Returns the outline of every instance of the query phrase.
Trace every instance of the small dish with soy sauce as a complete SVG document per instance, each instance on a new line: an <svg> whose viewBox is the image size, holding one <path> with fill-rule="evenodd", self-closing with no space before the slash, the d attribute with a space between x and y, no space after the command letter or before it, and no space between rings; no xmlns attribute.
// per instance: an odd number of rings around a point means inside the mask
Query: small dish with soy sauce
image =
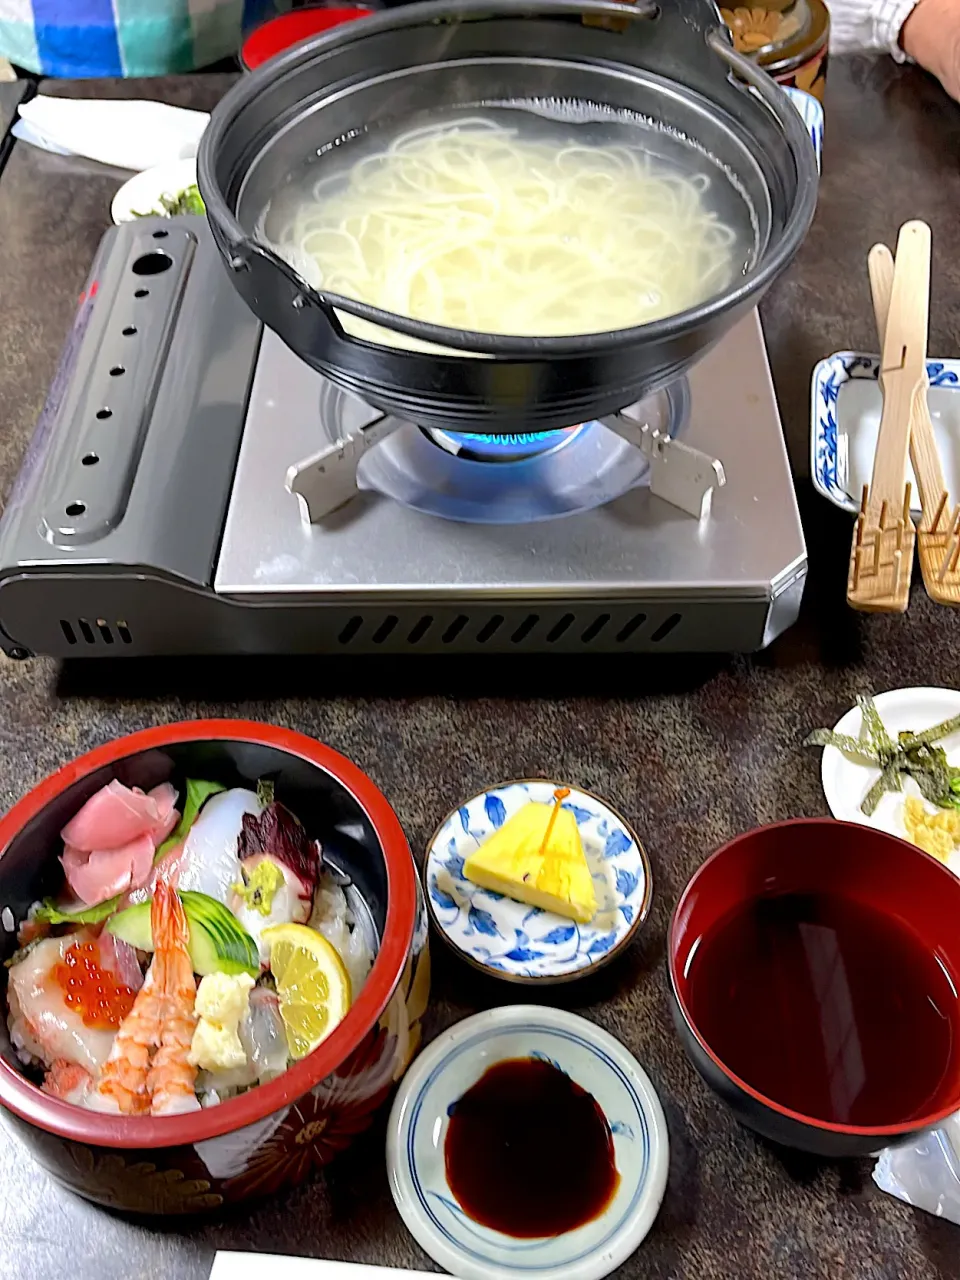
<svg viewBox="0 0 960 1280"><path fill-rule="evenodd" d="M465 1280L511 1280L534 1271L541 1280L600 1280L624 1262L646 1237L657 1215L665 1190L669 1162L667 1129L659 1099L645 1071L619 1042L591 1022L564 1011L538 1006L513 1006L491 1010L464 1020L439 1037L420 1057L397 1096L388 1126L387 1162L392 1194L406 1227L435 1262Z"/></svg>

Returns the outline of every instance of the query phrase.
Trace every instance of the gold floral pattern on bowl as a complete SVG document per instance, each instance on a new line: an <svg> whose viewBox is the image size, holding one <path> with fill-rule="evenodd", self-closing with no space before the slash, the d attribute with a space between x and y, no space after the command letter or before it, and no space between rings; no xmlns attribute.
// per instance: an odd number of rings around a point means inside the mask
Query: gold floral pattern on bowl
<svg viewBox="0 0 960 1280"><path fill-rule="evenodd" d="M735 49L739 52L749 54L755 53L777 42L781 35L781 29L784 24L783 14L773 9L738 7L734 9L721 8L720 12L733 37Z"/></svg>

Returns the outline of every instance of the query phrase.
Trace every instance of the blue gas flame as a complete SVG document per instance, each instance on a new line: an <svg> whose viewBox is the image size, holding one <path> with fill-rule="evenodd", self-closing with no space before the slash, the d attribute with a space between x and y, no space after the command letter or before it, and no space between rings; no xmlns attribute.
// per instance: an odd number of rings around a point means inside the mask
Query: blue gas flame
<svg viewBox="0 0 960 1280"><path fill-rule="evenodd" d="M458 451L476 460L505 460L535 456L557 445L579 428L550 429L540 432L495 434L457 432L444 429L442 435Z"/></svg>

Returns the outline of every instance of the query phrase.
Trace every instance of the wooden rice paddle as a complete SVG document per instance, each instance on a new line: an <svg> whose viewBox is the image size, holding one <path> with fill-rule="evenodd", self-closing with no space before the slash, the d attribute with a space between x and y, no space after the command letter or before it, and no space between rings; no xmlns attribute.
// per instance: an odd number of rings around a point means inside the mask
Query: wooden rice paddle
<svg viewBox="0 0 960 1280"><path fill-rule="evenodd" d="M925 378L915 397L911 419L910 454L920 493L922 514L917 536L917 543L922 577L928 596L942 604L960 607L960 507L949 508L949 494L944 481L943 470L931 421L927 399L928 382ZM879 338L883 347L894 274L894 259L887 245L877 244L871 249L868 259L871 288Z"/></svg>
<svg viewBox="0 0 960 1280"><path fill-rule="evenodd" d="M848 604L859 610L873 612L904 612L908 604L916 533L910 515L910 487L906 480L914 400L924 383L929 302L931 234L926 223L911 220L900 229L880 370L883 406L871 481L864 489L851 550L847 592Z"/></svg>

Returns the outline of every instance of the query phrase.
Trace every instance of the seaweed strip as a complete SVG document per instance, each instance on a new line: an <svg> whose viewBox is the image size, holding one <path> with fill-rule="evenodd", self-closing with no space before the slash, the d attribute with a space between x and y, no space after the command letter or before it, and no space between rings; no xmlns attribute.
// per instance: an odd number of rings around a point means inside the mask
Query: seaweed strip
<svg viewBox="0 0 960 1280"><path fill-rule="evenodd" d="M849 735L839 734L831 730L821 729L812 732L804 741L803 746L832 746L847 754L854 755L872 764L879 764L877 753L870 748L866 743Z"/></svg>
<svg viewBox="0 0 960 1280"><path fill-rule="evenodd" d="M861 712L863 723L863 727L866 731L870 742L879 755L885 755L896 751L896 746L890 737L876 707L874 699L872 695L857 696L857 705Z"/></svg>
<svg viewBox="0 0 960 1280"><path fill-rule="evenodd" d="M891 762L883 770L878 778L869 790L861 804L861 811L867 816L871 816L875 811L883 795L889 791L900 791L902 788L900 772L895 763Z"/></svg>
<svg viewBox="0 0 960 1280"><path fill-rule="evenodd" d="M933 745L940 739L960 730L960 714L919 732L903 731L893 741L883 722L871 694L856 698L862 721L859 739L827 729L814 730L804 741L805 746L831 746L880 769L880 775L870 788L860 806L866 816L873 815L884 793L902 791L902 777L905 773L913 778L925 799L941 808L960 808L960 770L950 764L943 747Z"/></svg>

